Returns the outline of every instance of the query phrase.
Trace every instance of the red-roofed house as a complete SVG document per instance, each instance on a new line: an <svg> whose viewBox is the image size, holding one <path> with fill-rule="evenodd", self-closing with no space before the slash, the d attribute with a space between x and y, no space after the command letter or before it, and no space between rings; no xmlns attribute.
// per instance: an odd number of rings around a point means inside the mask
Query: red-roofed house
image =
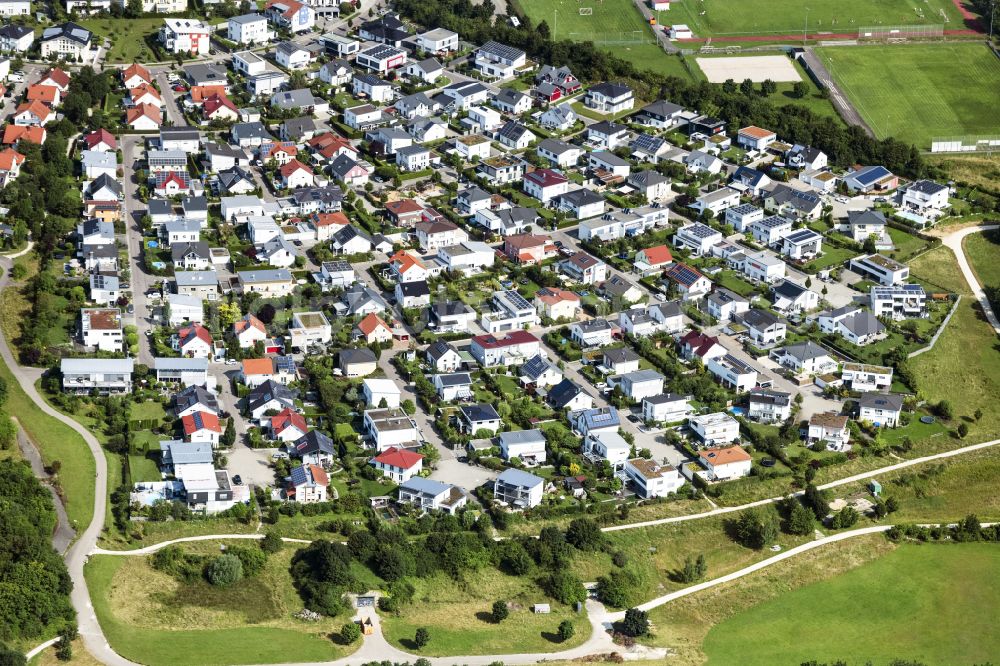
<svg viewBox="0 0 1000 666"><path fill-rule="evenodd" d="M83 141L88 150L99 151L113 151L117 150L117 142L114 136L107 129L101 128L85 135Z"/></svg>
<svg viewBox="0 0 1000 666"><path fill-rule="evenodd" d="M316 13L310 6L293 0L268 0L265 7L264 15L274 24L297 33L311 30L315 22Z"/></svg>
<svg viewBox="0 0 1000 666"><path fill-rule="evenodd" d="M55 86L36 84L28 87L25 98L29 101L39 101L51 107L57 106L60 102L61 98L60 90Z"/></svg>
<svg viewBox="0 0 1000 666"><path fill-rule="evenodd" d="M386 203L385 207L387 216L390 222L396 226L405 227L412 226L423 219L424 208L419 203L412 199L403 199Z"/></svg>
<svg viewBox="0 0 1000 666"><path fill-rule="evenodd" d="M47 136L47 130L42 127L36 126L16 125L10 124L5 127L2 144L16 146L20 141L24 141L40 145L44 143Z"/></svg>
<svg viewBox="0 0 1000 666"><path fill-rule="evenodd" d="M270 428L273 439L280 440L284 442L293 442L308 433L309 429L304 416L290 408L286 408L270 418Z"/></svg>
<svg viewBox="0 0 1000 666"><path fill-rule="evenodd" d="M349 140L331 132L328 132L315 136L306 143L312 151L320 155L327 161L331 161L342 154L346 154L350 157L356 156L358 153L357 149L351 144Z"/></svg>
<svg viewBox="0 0 1000 666"><path fill-rule="evenodd" d="M537 169L524 177L523 186L525 193L545 203L567 192L569 181L567 177L560 173L551 169Z"/></svg>
<svg viewBox="0 0 1000 666"><path fill-rule="evenodd" d="M259 154L259 159L266 162L272 159L280 166L290 163L293 159L297 159L298 147L292 142L279 142L263 146Z"/></svg>
<svg viewBox="0 0 1000 666"><path fill-rule="evenodd" d="M122 71L122 79L124 87L129 90L143 84L152 85L152 76L148 69L138 63L134 63Z"/></svg>
<svg viewBox="0 0 1000 666"><path fill-rule="evenodd" d="M64 94L67 90L71 80L69 74L58 68L51 68L38 82L38 84L55 86Z"/></svg>
<svg viewBox="0 0 1000 666"><path fill-rule="evenodd" d="M696 357L706 362L712 359L721 357L728 353L726 349L719 342L717 337L704 334L698 331L690 331L681 338L679 342L682 354L685 359L690 360Z"/></svg>
<svg viewBox="0 0 1000 666"><path fill-rule="evenodd" d="M132 105L149 104L160 108L163 104L161 94L152 86L148 84L141 84L129 90L129 93Z"/></svg>
<svg viewBox="0 0 1000 666"><path fill-rule="evenodd" d="M340 211L332 213L315 213L310 216L309 220L316 229L317 237L317 241L324 241L328 240L336 233L345 227L350 223L346 215Z"/></svg>
<svg viewBox="0 0 1000 666"><path fill-rule="evenodd" d="M26 125L43 126L49 122L54 118L54 114L50 108L43 103L37 100L23 103L17 108L13 117L14 123L18 125Z"/></svg>
<svg viewBox="0 0 1000 666"><path fill-rule="evenodd" d="M368 462L372 465L386 477L398 484L402 483L421 472L423 456L412 451L391 446Z"/></svg>
<svg viewBox="0 0 1000 666"><path fill-rule="evenodd" d="M213 340L209 331L203 326L199 324L194 324L182 328L178 331L176 341L174 348L181 352L185 357L206 358L211 358L213 350Z"/></svg>
<svg viewBox="0 0 1000 666"><path fill-rule="evenodd" d="M234 121L239 118L239 113L237 108L233 102L225 95L214 95L206 99L202 107L203 117L207 120L211 121L216 120L223 122Z"/></svg>
<svg viewBox="0 0 1000 666"><path fill-rule="evenodd" d="M374 342L383 343L388 342L392 340L392 329L379 317L375 313L370 313L361 320L355 327L353 333L353 337L358 338L363 338L366 342L370 344Z"/></svg>
<svg viewBox="0 0 1000 666"><path fill-rule="evenodd" d="M11 148L8 148L0 153L0 187L7 186L5 185L18 177L21 165L25 162L25 156Z"/></svg>
<svg viewBox="0 0 1000 666"><path fill-rule="evenodd" d="M284 189L293 189L301 187L307 187L313 185L314 177L312 169L296 159L293 159L279 169L281 184Z"/></svg>
<svg viewBox="0 0 1000 666"><path fill-rule="evenodd" d="M189 442L202 442L211 443L214 448L219 444L222 430L218 416L210 412L197 411L182 418L182 424L185 437Z"/></svg>
<svg viewBox="0 0 1000 666"><path fill-rule="evenodd" d="M239 343L241 348L250 348L254 346L257 341L264 342L267 338L266 328L261 320L252 314L248 314L233 323L233 333Z"/></svg>
<svg viewBox="0 0 1000 666"><path fill-rule="evenodd" d="M558 249L548 236L531 234L519 234L504 237L504 253L508 258L517 263L531 265L557 256Z"/></svg>
<svg viewBox="0 0 1000 666"><path fill-rule="evenodd" d="M389 258L389 265L392 272L399 282L411 282L424 280L428 277L429 272L425 264L415 255L405 250L399 250Z"/></svg>
<svg viewBox="0 0 1000 666"><path fill-rule="evenodd" d="M470 352L483 367L491 367L500 365L508 366L522 363L536 355L540 352L540 340L528 331L516 330L500 335L481 335L473 337L470 346Z"/></svg>
<svg viewBox="0 0 1000 666"><path fill-rule="evenodd" d="M673 262L672 253L666 245L661 245L647 248L638 251L635 256L634 263L636 270L643 274L649 272L662 271Z"/></svg>
<svg viewBox="0 0 1000 666"><path fill-rule="evenodd" d="M154 131L159 129L162 122L162 115L159 107L151 104L140 104L127 110L126 115L126 122L132 129L139 130Z"/></svg>
<svg viewBox="0 0 1000 666"><path fill-rule="evenodd" d="M285 492L286 499L300 503L312 503L325 502L327 498L327 488L329 484L329 477L322 467L314 464L310 464L292 469Z"/></svg>
<svg viewBox="0 0 1000 666"><path fill-rule="evenodd" d="M201 106L206 100L215 95L224 96L227 94L227 85L206 85L204 86L194 86L189 90L189 95L191 103L196 106Z"/></svg>
<svg viewBox="0 0 1000 666"><path fill-rule="evenodd" d="M535 292L535 304L537 312L544 317L552 320L575 319L581 307L581 297L574 292L554 287L544 287Z"/></svg>
<svg viewBox="0 0 1000 666"><path fill-rule="evenodd" d="M181 194L187 193L191 184L190 178L185 171L184 173L175 171L166 173L162 180L158 179L153 191L159 196L167 198Z"/></svg>

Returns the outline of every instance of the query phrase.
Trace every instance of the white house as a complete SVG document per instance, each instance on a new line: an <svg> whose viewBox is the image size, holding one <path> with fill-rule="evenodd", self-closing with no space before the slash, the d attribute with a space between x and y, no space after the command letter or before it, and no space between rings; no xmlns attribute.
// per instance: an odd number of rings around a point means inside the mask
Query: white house
<svg viewBox="0 0 1000 666"><path fill-rule="evenodd" d="M739 440L739 422L729 414L724 412L713 413L695 416L689 419L688 426L700 442L701 446L710 447L718 445L726 445Z"/></svg>
<svg viewBox="0 0 1000 666"><path fill-rule="evenodd" d="M748 405L747 412L747 419L763 423L770 423L783 422L790 416L792 400L789 393L765 389L754 389L749 394L747 400Z"/></svg>
<svg viewBox="0 0 1000 666"><path fill-rule="evenodd" d="M390 447L369 461L383 476L398 484L402 484L412 478L419 475L423 468L422 464L423 456L414 452L394 447Z"/></svg>
<svg viewBox="0 0 1000 666"><path fill-rule="evenodd" d="M633 91L628 86L621 83L609 82L601 82L588 89L584 98L584 103L587 107L606 114L616 114L634 107Z"/></svg>
<svg viewBox="0 0 1000 666"><path fill-rule="evenodd" d="M850 433L848 426L848 416L831 413L819 413L811 416L808 423L807 440L811 443L824 443L828 450L842 452L850 449L849 441Z"/></svg>
<svg viewBox="0 0 1000 666"><path fill-rule="evenodd" d="M642 458L636 458L625 461L624 470L638 496L645 499L663 497L676 492L684 485L685 481L676 468L667 464L659 464L653 461Z"/></svg>
<svg viewBox="0 0 1000 666"><path fill-rule="evenodd" d="M499 475L494 482L494 499L503 504L518 509L533 508L541 503L544 486L544 479L518 469L511 468L506 470Z"/></svg>
<svg viewBox="0 0 1000 666"><path fill-rule="evenodd" d="M619 386L625 396L634 402L640 402L645 398L662 394L665 377L655 370L647 369L608 377L608 386Z"/></svg>
<svg viewBox="0 0 1000 666"><path fill-rule="evenodd" d="M378 408L399 408L401 399L401 391L394 381L390 379L369 378L365 378L362 383L362 393L366 403L369 407Z"/></svg>
<svg viewBox="0 0 1000 666"><path fill-rule="evenodd" d="M363 431L372 443L377 452L382 452L391 447L404 448L414 448L418 447L422 439L412 418L398 408L381 408L365 410L363 417Z"/></svg>
<svg viewBox="0 0 1000 666"><path fill-rule="evenodd" d="M690 403L691 396L685 396L668 393L645 397L642 402L642 417L644 422L651 423L676 423L681 422L690 417L693 412L693 408Z"/></svg>
<svg viewBox="0 0 1000 666"><path fill-rule="evenodd" d="M522 50L493 41L489 41L476 51L474 63L475 69L488 78L500 79L512 78L518 70L526 64L526 53Z"/></svg>
<svg viewBox="0 0 1000 666"><path fill-rule="evenodd" d="M774 359L783 366L789 368L798 374L822 374L836 369L837 364L830 356L826 349L809 340L808 341L789 345L771 354Z"/></svg>
<svg viewBox="0 0 1000 666"><path fill-rule="evenodd" d="M699 462L705 468L709 481L724 481L742 478L750 474L752 463L752 457L738 445L722 448L710 448L699 451Z"/></svg>
<svg viewBox="0 0 1000 666"><path fill-rule="evenodd" d="M159 33L159 39L167 51L174 54L207 55L210 50L210 38L211 32L208 26L201 21L195 19L181 18L165 18Z"/></svg>
<svg viewBox="0 0 1000 666"><path fill-rule="evenodd" d="M903 397L897 394L875 392L863 394L859 401L859 420L869 422L878 427L895 427L899 425L903 404Z"/></svg>
<svg viewBox="0 0 1000 666"><path fill-rule="evenodd" d="M544 433L538 429L513 431L499 433L498 441L502 459L508 461L512 458L516 458L523 462L541 464L546 461L546 441Z"/></svg>
<svg viewBox="0 0 1000 666"><path fill-rule="evenodd" d="M242 45L256 45L263 44L269 41L273 35L268 28L268 22L265 16L257 14L246 14L229 18L227 24L227 34L229 40Z"/></svg>

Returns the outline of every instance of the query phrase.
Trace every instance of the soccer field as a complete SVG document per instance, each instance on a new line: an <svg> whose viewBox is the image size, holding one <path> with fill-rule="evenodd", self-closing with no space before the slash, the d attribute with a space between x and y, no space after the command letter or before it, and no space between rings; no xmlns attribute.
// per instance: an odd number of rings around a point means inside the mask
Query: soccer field
<svg viewBox="0 0 1000 666"><path fill-rule="evenodd" d="M913 143L923 150L929 150L932 138L971 135L1000 135L1000 112L997 108L1000 88L1000 61L984 45L976 43L956 44L934 44L820 48L817 52L839 86L879 137L891 136Z"/></svg>
<svg viewBox="0 0 1000 666"><path fill-rule="evenodd" d="M520 0L520 6L536 25L544 20L549 26L553 40L592 41L596 44L611 46L655 41L650 28L631 0Z"/></svg>
<svg viewBox="0 0 1000 666"><path fill-rule="evenodd" d="M806 2L798 0L681 0L671 4L671 10L660 12L659 23L664 24L685 23L691 27L696 37L705 37L731 35L801 35L806 28L811 35L820 32L856 34L859 28L872 26L944 24L945 29L965 29L961 15L951 0L810 0Z"/></svg>

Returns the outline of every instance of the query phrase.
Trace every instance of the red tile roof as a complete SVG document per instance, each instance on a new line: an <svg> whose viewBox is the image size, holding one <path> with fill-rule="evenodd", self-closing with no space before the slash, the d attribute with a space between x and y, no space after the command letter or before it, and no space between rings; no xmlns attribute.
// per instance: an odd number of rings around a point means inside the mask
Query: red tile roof
<svg viewBox="0 0 1000 666"><path fill-rule="evenodd" d="M183 417L182 422L184 433L189 436L196 432L205 429L218 433L222 432L218 416L209 412L203 412L199 411Z"/></svg>
<svg viewBox="0 0 1000 666"><path fill-rule="evenodd" d="M134 63L123 71L122 76L123 81L126 81L134 76L138 76L147 82L152 84L152 76L149 70L140 64Z"/></svg>
<svg viewBox="0 0 1000 666"><path fill-rule="evenodd" d="M45 128L38 126L30 126L14 125L12 124L5 127L2 143L8 145L12 145L20 141L25 141L41 145L44 143L47 133Z"/></svg>
<svg viewBox="0 0 1000 666"><path fill-rule="evenodd" d="M308 432L308 426L303 415L289 408L286 408L276 415L272 416L270 422L272 430L275 434L279 434L289 427L295 427L304 434Z"/></svg>
<svg viewBox="0 0 1000 666"><path fill-rule="evenodd" d="M538 338L530 332L521 330L515 330L498 337L493 334L474 336L471 341L484 349L499 348L535 342L539 342Z"/></svg>
<svg viewBox="0 0 1000 666"><path fill-rule="evenodd" d="M391 328L379 317L375 313L370 313L357 324L357 328L366 336L371 335L377 328L381 327L391 332Z"/></svg>
<svg viewBox="0 0 1000 666"><path fill-rule="evenodd" d="M288 178L300 169L305 171L310 174L313 174L313 170L296 159L294 159L289 162L280 168L280 173L284 178Z"/></svg>
<svg viewBox="0 0 1000 666"><path fill-rule="evenodd" d="M103 128L101 128L84 136L84 141L88 148L88 149L92 149L100 143L104 143L111 147L112 151L117 148L117 142L114 136L107 130Z"/></svg>
<svg viewBox="0 0 1000 666"><path fill-rule="evenodd" d="M45 76L40 79L40 83L49 80L54 84L61 89L65 89L70 83L70 76L62 70L58 68L52 68Z"/></svg>
<svg viewBox="0 0 1000 666"><path fill-rule="evenodd" d="M642 251L651 265L658 265L673 262L672 253L666 245L661 245L649 248L646 248Z"/></svg>
<svg viewBox="0 0 1000 666"><path fill-rule="evenodd" d="M386 465L401 469L409 469L419 463L423 460L423 456L417 453L403 449L399 449L395 447L389 447L383 452L373 458L373 461Z"/></svg>

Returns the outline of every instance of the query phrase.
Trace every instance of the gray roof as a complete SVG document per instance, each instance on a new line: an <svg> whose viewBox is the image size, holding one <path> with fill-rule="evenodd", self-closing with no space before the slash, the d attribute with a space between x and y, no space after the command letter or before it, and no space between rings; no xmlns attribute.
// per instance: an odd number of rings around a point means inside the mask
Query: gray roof
<svg viewBox="0 0 1000 666"><path fill-rule="evenodd" d="M377 361L375 354L367 347L354 349L350 348L340 350L339 355L339 362L341 366L358 363L373 363Z"/></svg>
<svg viewBox="0 0 1000 666"><path fill-rule="evenodd" d="M174 278L175 282L178 287L189 287L210 285L214 286L218 286L218 277L215 270L205 270L201 271L183 271L175 273Z"/></svg>
<svg viewBox="0 0 1000 666"><path fill-rule="evenodd" d="M889 411L901 411L904 401L902 395L888 393L868 392L861 395L859 403L862 408L879 409Z"/></svg>
<svg viewBox="0 0 1000 666"><path fill-rule="evenodd" d="M445 387L462 386L471 385L472 381L470 373L464 372L458 372L456 373L448 373L436 375L436 377L441 386Z"/></svg>
<svg viewBox="0 0 1000 666"><path fill-rule="evenodd" d="M153 368L158 371L207 371L208 365L208 358L163 357L154 358Z"/></svg>
<svg viewBox="0 0 1000 666"><path fill-rule="evenodd" d="M451 485L430 479L418 476L414 476L400 484L400 488L412 492L424 494L436 497L451 490Z"/></svg>
<svg viewBox="0 0 1000 666"><path fill-rule="evenodd" d="M468 421L472 423L484 421L500 420L500 417L495 408L490 403L480 403L478 404L461 406L460 410L462 414Z"/></svg>
<svg viewBox="0 0 1000 666"><path fill-rule="evenodd" d="M641 357L631 349L627 347L621 347L604 350L604 359L608 362L616 364L618 363L629 362L640 360Z"/></svg>
<svg viewBox="0 0 1000 666"><path fill-rule="evenodd" d="M271 105L286 109L309 107L315 105L316 101L312 93L309 89L295 89L297 90L283 91L276 93L272 96L270 101Z"/></svg>
<svg viewBox="0 0 1000 666"><path fill-rule="evenodd" d="M530 488L537 487L545 482L542 478L521 470L512 468L504 471L497 477L497 481L502 483Z"/></svg>
<svg viewBox="0 0 1000 666"><path fill-rule="evenodd" d="M866 310L862 310L846 317L842 320L841 324L855 335L861 337L871 335L878 335L885 331L885 326L870 312Z"/></svg>
<svg viewBox="0 0 1000 666"><path fill-rule="evenodd" d="M170 465L213 463L213 456L212 445L208 442L187 442L180 440L165 440L159 442L163 464Z"/></svg>
<svg viewBox="0 0 1000 666"><path fill-rule="evenodd" d="M109 359L87 358L65 358L61 360L60 369L63 374L71 373L69 374L96 372L117 373L132 373L134 366L134 359Z"/></svg>
<svg viewBox="0 0 1000 666"><path fill-rule="evenodd" d="M500 441L505 445L530 443L545 442L545 437L543 432L538 429L502 432L499 436Z"/></svg>
<svg viewBox="0 0 1000 666"><path fill-rule="evenodd" d="M802 361L829 356L829 352L811 340L805 342L789 345L783 348L783 352Z"/></svg>

